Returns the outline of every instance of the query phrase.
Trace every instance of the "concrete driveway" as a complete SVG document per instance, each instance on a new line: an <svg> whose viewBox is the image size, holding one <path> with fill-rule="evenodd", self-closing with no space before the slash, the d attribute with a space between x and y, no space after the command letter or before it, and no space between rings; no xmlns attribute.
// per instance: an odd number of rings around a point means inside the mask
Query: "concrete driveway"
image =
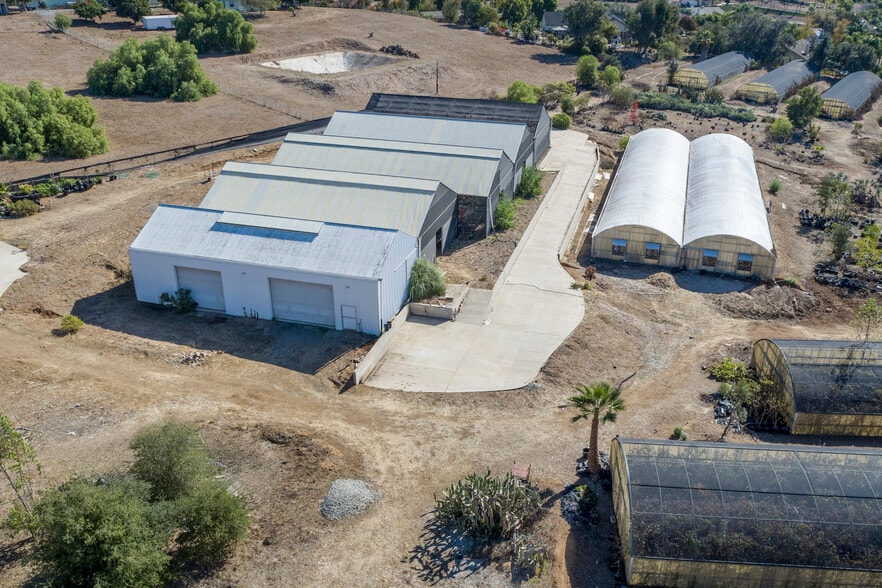
<svg viewBox="0 0 882 588"><path fill-rule="evenodd" d="M548 358L580 323L584 313L583 292L570 289L573 279L559 266L558 255L571 223L577 223L587 190L594 183L596 149L584 134L573 131L552 131L551 148L539 168L560 172L491 294L469 296L458 321L442 322L412 316L398 328L384 358L365 383L377 388L432 392L471 392L517 389L533 381ZM462 320L467 317L485 317L481 320Z"/></svg>
<svg viewBox="0 0 882 588"><path fill-rule="evenodd" d="M23 265L29 260L26 251L0 241L0 297L4 293L9 286L16 280L28 275L19 269Z"/></svg>

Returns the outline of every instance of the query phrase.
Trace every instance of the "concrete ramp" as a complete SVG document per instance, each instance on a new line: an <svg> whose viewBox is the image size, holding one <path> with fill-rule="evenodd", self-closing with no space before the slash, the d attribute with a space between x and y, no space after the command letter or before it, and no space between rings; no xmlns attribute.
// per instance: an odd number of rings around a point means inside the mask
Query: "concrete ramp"
<svg viewBox="0 0 882 588"><path fill-rule="evenodd" d="M13 282L27 275L27 273L20 270L19 268L26 263L29 259L25 251L4 242L0 242L0 297L6 291Z"/></svg>

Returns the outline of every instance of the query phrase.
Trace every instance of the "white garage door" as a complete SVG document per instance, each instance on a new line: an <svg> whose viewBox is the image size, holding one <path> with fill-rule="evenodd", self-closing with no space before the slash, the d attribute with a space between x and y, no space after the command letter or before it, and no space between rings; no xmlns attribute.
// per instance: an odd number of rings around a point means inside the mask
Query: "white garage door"
<svg viewBox="0 0 882 588"><path fill-rule="evenodd" d="M335 318L332 286L286 280L270 279L270 286L274 319L335 327Z"/></svg>
<svg viewBox="0 0 882 588"><path fill-rule="evenodd" d="M221 275L219 271L213 271L181 267L176 267L177 276L179 288L189 289L192 297L202 309L225 311L225 306Z"/></svg>

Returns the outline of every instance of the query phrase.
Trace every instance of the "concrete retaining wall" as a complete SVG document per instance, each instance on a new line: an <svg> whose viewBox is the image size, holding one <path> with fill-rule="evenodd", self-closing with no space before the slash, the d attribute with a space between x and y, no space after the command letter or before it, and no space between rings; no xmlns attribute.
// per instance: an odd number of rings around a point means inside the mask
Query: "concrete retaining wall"
<svg viewBox="0 0 882 588"><path fill-rule="evenodd" d="M395 316L391 322L391 328L380 336L371 349L359 363L353 374L353 385L357 385L365 381L377 367L391 345L400 330L400 328L410 315L410 305L405 305L403 309Z"/></svg>

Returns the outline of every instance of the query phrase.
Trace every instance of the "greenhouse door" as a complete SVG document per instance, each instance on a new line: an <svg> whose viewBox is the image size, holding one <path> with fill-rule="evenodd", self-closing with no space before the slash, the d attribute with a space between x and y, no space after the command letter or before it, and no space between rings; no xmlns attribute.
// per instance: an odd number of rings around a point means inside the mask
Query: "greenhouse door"
<svg viewBox="0 0 882 588"><path fill-rule="evenodd" d="M336 326L333 299L333 290L331 286L318 284L276 279L270 278L270 289L272 302L273 318L279 320L320 325L333 328Z"/></svg>
<svg viewBox="0 0 882 588"><path fill-rule="evenodd" d="M175 267L179 288L190 290L191 297L197 302L199 308L209 310L226 311L221 275L219 271L213 271L181 267Z"/></svg>

